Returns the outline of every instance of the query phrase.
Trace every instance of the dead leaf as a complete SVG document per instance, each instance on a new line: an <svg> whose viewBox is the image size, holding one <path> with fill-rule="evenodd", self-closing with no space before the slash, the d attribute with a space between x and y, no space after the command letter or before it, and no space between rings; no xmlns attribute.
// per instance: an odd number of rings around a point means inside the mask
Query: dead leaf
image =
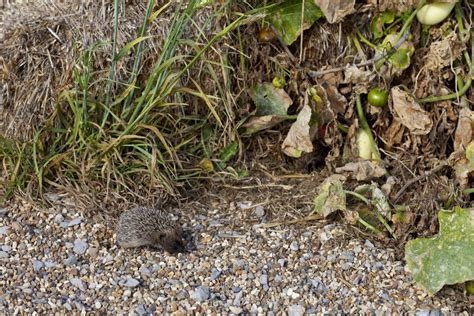
<svg viewBox="0 0 474 316"><path fill-rule="evenodd" d="M246 130L245 129L244 135L250 135L258 132L272 127L286 120L287 116L266 115L268 116L255 116L250 118L246 123L242 125Z"/></svg>
<svg viewBox="0 0 474 316"><path fill-rule="evenodd" d="M296 120L292 125L282 145L282 151L287 155L295 158L299 158L303 152L309 153L313 151L313 147L312 142L310 135L310 122L312 114L311 107L306 103L299 113Z"/></svg>
<svg viewBox="0 0 474 316"><path fill-rule="evenodd" d="M454 146L454 150L456 151L462 147L466 147L474 138L473 132L474 130L474 111L467 108L462 108L459 112L459 117L458 122L455 133Z"/></svg>
<svg viewBox="0 0 474 316"><path fill-rule="evenodd" d="M391 89L392 100L393 102L393 108L397 117L403 125L407 127L413 135L425 135L429 133L433 125L433 123L430 117L429 113L422 109L420 105L406 92L401 89L397 86L396 86Z"/></svg>
<svg viewBox="0 0 474 316"><path fill-rule="evenodd" d="M451 64L455 60L459 59L466 47L458 38L458 36L455 31L453 31L442 39L443 40L433 42L430 46L429 51L425 57L426 59L425 65L423 68L427 69L430 71L437 69L441 69Z"/></svg>
<svg viewBox="0 0 474 316"><path fill-rule="evenodd" d="M462 189L468 188L472 186L472 181L474 177L474 141L471 141L466 147L464 151L461 147L458 151L453 152L449 158L450 165L454 166L457 181Z"/></svg>
<svg viewBox="0 0 474 316"><path fill-rule="evenodd" d="M330 175L319 187L319 191L318 195L314 198L314 207L316 212L324 217L326 217L337 211L346 211L346 195L343 188L343 182L347 179L341 175Z"/></svg>
<svg viewBox="0 0 474 316"><path fill-rule="evenodd" d="M352 162L348 163L342 167L336 168L336 173L344 173L348 177L361 181L370 180L374 178L380 178L386 174L386 170L382 167L369 160L363 160L365 161Z"/></svg>
<svg viewBox="0 0 474 316"><path fill-rule="evenodd" d="M319 6L319 7L323 12L326 18L329 23L337 23L342 21L345 16L355 12L354 6L355 4L355 0L314 0L315 4Z"/></svg>
<svg viewBox="0 0 474 316"><path fill-rule="evenodd" d="M370 83L372 82L376 75L375 72L363 70L354 65L350 66L347 66L344 72L344 79L343 83L349 83L354 84L353 90L358 94L367 93L369 88Z"/></svg>
<svg viewBox="0 0 474 316"><path fill-rule="evenodd" d="M393 146L401 143L402 141L405 128L401 123L401 122L397 120L393 120L389 127L385 130L384 135L384 140L388 148L392 148Z"/></svg>

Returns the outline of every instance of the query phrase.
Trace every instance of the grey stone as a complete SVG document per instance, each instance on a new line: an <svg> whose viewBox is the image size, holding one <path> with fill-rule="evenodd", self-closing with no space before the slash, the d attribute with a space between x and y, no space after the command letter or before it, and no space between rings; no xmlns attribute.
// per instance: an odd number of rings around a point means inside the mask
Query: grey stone
<svg viewBox="0 0 474 316"><path fill-rule="evenodd" d="M0 228L0 235L4 235L7 234L8 230L8 226L3 226L1 227Z"/></svg>
<svg viewBox="0 0 474 316"><path fill-rule="evenodd" d="M142 316L140 315L146 315L150 313L144 304L138 304L136 308L135 307L135 311L138 315Z"/></svg>
<svg viewBox="0 0 474 316"><path fill-rule="evenodd" d="M77 259L75 255L71 255L66 259L64 261L64 265L69 266L76 265L78 263Z"/></svg>
<svg viewBox="0 0 474 316"><path fill-rule="evenodd" d="M232 304L237 307L241 305L241 300L243 295L243 291L241 291L237 293L236 294Z"/></svg>
<svg viewBox="0 0 474 316"><path fill-rule="evenodd" d="M4 259L9 257L9 254L8 253L4 251L0 251L0 259Z"/></svg>
<svg viewBox="0 0 474 316"><path fill-rule="evenodd" d="M344 251L346 252L342 252L339 256L339 258L347 261L352 263L353 262L354 262L355 257L355 253L352 251Z"/></svg>
<svg viewBox="0 0 474 316"><path fill-rule="evenodd" d="M210 278L213 281L217 279L221 274L221 271L214 268L213 267L212 272Z"/></svg>
<svg viewBox="0 0 474 316"><path fill-rule="evenodd" d="M60 198L61 197L57 194L53 193L46 193L45 196L47 199L53 202L58 201Z"/></svg>
<svg viewBox="0 0 474 316"><path fill-rule="evenodd" d="M282 268L285 267L286 263L286 260L284 259L279 259L278 262Z"/></svg>
<svg viewBox="0 0 474 316"><path fill-rule="evenodd" d="M71 307L70 303L66 302L64 305L65 308L69 311L73 310L72 309L72 305Z"/></svg>
<svg viewBox="0 0 474 316"><path fill-rule="evenodd" d="M330 254L332 255L328 255L326 259L327 259L327 261L331 262L335 262L336 260L336 255L334 254Z"/></svg>
<svg viewBox="0 0 474 316"><path fill-rule="evenodd" d="M52 261L45 261L44 264L46 268L56 267L54 266L58 265L54 262Z"/></svg>
<svg viewBox="0 0 474 316"><path fill-rule="evenodd" d="M382 262L378 261L373 264L373 268L377 270L383 270L384 268L384 264Z"/></svg>
<svg viewBox="0 0 474 316"><path fill-rule="evenodd" d="M62 214L57 214L54 219L54 220L56 223L60 223L64 221L64 218Z"/></svg>
<svg viewBox="0 0 474 316"><path fill-rule="evenodd" d="M281 274L276 274L274 278L274 281L277 282L281 282L282 280L281 276L279 275Z"/></svg>
<svg viewBox="0 0 474 316"><path fill-rule="evenodd" d="M297 242L295 241L293 241L290 245L290 249L293 251L297 251L299 250L299 246Z"/></svg>
<svg viewBox="0 0 474 316"><path fill-rule="evenodd" d="M238 293L243 289L239 286L234 286L233 285L232 290L234 293Z"/></svg>
<svg viewBox="0 0 474 316"><path fill-rule="evenodd" d="M74 241L74 245L73 250L76 254L84 254L86 251L88 247L88 246L87 242L81 239L77 239Z"/></svg>
<svg viewBox="0 0 474 316"><path fill-rule="evenodd" d="M8 252L11 251L11 246L7 245L4 245L1 247L2 251Z"/></svg>
<svg viewBox="0 0 474 316"><path fill-rule="evenodd" d="M202 302L208 300L210 296L210 291L209 287L205 286L199 286L190 293L190 298L198 302Z"/></svg>
<svg viewBox="0 0 474 316"><path fill-rule="evenodd" d="M44 263L41 261L37 260L33 260L32 265L33 265L33 269L36 273L37 272L43 268L44 267Z"/></svg>
<svg viewBox="0 0 474 316"><path fill-rule="evenodd" d="M74 219L69 222L68 222L67 226L70 227L78 225L81 223L81 219L82 218L78 217Z"/></svg>
<svg viewBox="0 0 474 316"><path fill-rule="evenodd" d="M260 284L264 285L268 284L268 275L266 274L262 274L260 277L259 282L260 280Z"/></svg>
<svg viewBox="0 0 474 316"><path fill-rule="evenodd" d="M79 278L72 278L69 280L72 285L80 289L81 290L85 290L83 281Z"/></svg>
<svg viewBox="0 0 474 316"><path fill-rule="evenodd" d="M151 273L150 269L146 268L145 266L141 266L139 270L138 271L139 273L144 274L149 274Z"/></svg>
<svg viewBox="0 0 474 316"><path fill-rule="evenodd" d="M265 214L265 213L264 209L262 205L258 205L255 209L255 215L259 217L263 217Z"/></svg>
<svg viewBox="0 0 474 316"><path fill-rule="evenodd" d="M291 316L299 316L304 315L305 310L303 306L299 305L292 305L288 307L288 315Z"/></svg>
<svg viewBox="0 0 474 316"><path fill-rule="evenodd" d="M375 247L369 240L366 240L364 244L366 247L371 249Z"/></svg>
<svg viewBox="0 0 474 316"><path fill-rule="evenodd" d="M125 286L133 288L138 286L140 283L139 281L134 278L130 277L129 276L126 280L126 282L124 284Z"/></svg>

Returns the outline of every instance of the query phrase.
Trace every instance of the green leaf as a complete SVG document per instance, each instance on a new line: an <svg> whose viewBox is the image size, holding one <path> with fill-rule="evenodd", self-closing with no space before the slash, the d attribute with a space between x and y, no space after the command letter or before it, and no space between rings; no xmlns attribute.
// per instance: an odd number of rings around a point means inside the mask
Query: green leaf
<svg viewBox="0 0 474 316"><path fill-rule="evenodd" d="M118 61L123 58L126 54L128 54L133 47L143 41L147 39L153 37L151 36L142 36L144 37L139 37L126 44L119 52L115 57L114 61Z"/></svg>
<svg viewBox="0 0 474 316"><path fill-rule="evenodd" d="M250 93L250 95L256 106L256 116L251 117L243 126L246 129L244 134L249 135L265 129L270 128L283 121L291 117L286 114L293 101L283 89L277 89L270 83L263 83L255 86Z"/></svg>
<svg viewBox="0 0 474 316"><path fill-rule="evenodd" d="M323 12L320 9L312 0L287 0L269 10L269 21L280 35L285 43L285 44L290 45L295 41L304 30L312 26L312 24L320 18L324 16ZM302 8L302 2L304 1L304 19L302 24L301 22Z"/></svg>
<svg viewBox="0 0 474 316"><path fill-rule="evenodd" d="M371 23L371 30L374 36L373 37L374 39L378 39L382 37L384 34L384 24L388 24L393 22L395 17L394 13L391 11L387 11L380 14L375 15L372 20Z"/></svg>
<svg viewBox="0 0 474 316"><path fill-rule="evenodd" d="M230 160L231 158L235 156L238 150L238 143L236 142L232 142L222 149L222 150L219 156L221 162L226 162Z"/></svg>
<svg viewBox="0 0 474 316"><path fill-rule="evenodd" d="M292 103L291 99L285 91L285 90L276 88L270 83L262 83L264 84L259 84L254 87L251 92L250 95L254 102L257 109L256 116L275 115L280 115L285 116L289 107Z"/></svg>
<svg viewBox="0 0 474 316"><path fill-rule="evenodd" d="M408 267L417 283L431 295L435 294L446 284L452 284L461 283L470 280L474 280L474 208L466 209L459 207L455 207L453 211L447 211L443 210L438 213L438 218L440 227L440 231L438 235L432 238L419 238L408 242L405 248L405 254Z"/></svg>
<svg viewBox="0 0 474 316"><path fill-rule="evenodd" d="M394 53L389 56L388 60L393 66L399 70L403 70L409 67L411 62L411 57L415 50L413 43L409 41L405 41ZM390 51L395 44L396 39L398 35L391 34L386 37L379 48L379 53L383 53L385 51Z"/></svg>

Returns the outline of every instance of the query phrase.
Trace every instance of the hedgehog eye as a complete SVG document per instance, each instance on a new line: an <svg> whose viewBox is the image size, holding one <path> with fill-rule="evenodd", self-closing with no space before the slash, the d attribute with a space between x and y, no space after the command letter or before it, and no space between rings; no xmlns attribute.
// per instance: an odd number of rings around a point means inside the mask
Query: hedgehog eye
<svg viewBox="0 0 474 316"><path fill-rule="evenodd" d="M158 236L159 239L162 240L166 237L166 234L162 233L161 232Z"/></svg>

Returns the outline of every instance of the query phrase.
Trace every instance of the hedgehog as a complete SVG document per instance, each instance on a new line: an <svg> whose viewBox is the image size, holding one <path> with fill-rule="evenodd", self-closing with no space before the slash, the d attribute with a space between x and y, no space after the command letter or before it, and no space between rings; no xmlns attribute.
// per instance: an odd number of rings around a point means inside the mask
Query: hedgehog
<svg viewBox="0 0 474 316"><path fill-rule="evenodd" d="M148 246L164 249L170 253L185 252L186 250L183 233L181 226L178 222L173 220L169 214L160 210L150 208L138 207L129 210L121 214L116 231L118 245L125 248L130 248Z"/></svg>

